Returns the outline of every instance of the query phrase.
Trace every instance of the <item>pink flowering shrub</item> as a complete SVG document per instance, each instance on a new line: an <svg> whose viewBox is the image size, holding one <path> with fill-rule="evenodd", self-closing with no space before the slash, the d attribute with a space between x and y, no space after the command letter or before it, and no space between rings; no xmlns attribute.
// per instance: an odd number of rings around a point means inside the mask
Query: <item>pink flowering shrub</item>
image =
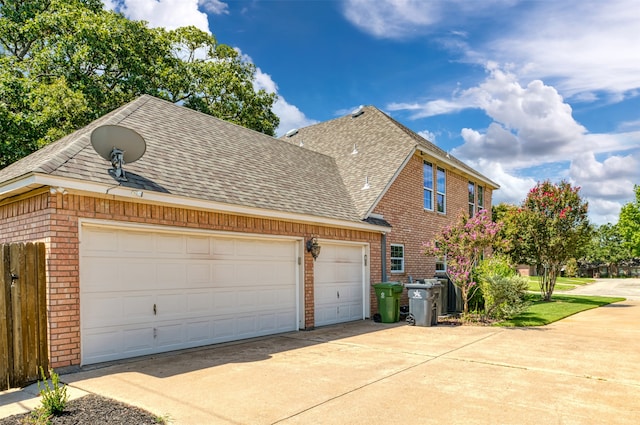
<svg viewBox="0 0 640 425"><path fill-rule="evenodd" d="M492 221L489 210L482 210L472 217L462 214L456 223L443 229L441 233L433 240L423 244L425 255L438 257L446 256L447 266L447 273L453 284L460 288L465 316L468 312L468 302L477 288L477 283L473 278L473 269L487 248L502 242L498 235L501 225Z"/></svg>

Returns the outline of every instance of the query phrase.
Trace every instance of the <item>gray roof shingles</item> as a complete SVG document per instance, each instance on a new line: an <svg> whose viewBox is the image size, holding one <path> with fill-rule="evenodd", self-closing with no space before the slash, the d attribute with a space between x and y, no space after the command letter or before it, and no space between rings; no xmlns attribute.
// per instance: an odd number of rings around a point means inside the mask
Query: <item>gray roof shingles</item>
<svg viewBox="0 0 640 425"><path fill-rule="evenodd" d="M271 137L153 97L145 95L104 116L85 127L1 170L0 181L5 183L33 173L73 178L111 186L117 184L107 171L112 165L94 151L90 142L90 134L97 127L108 124L119 125L135 130L146 140L147 148L142 158L124 166L129 181L123 185L169 193L175 195L236 205L352 221L362 221L338 170L335 160L329 156L314 152Z"/></svg>
<svg viewBox="0 0 640 425"><path fill-rule="evenodd" d="M304 148L328 155L335 158L340 174L355 203L358 213L362 218L366 218L406 160L419 148L443 158L448 154L373 106L366 106L363 113L357 116L348 115L300 129L292 136L283 136L282 139L299 145L302 141ZM447 159L457 167L469 173L479 175L479 173L457 159L449 155ZM370 189L362 190L367 177ZM498 188L496 184L482 176L485 181ZM352 155L355 146L357 153Z"/></svg>

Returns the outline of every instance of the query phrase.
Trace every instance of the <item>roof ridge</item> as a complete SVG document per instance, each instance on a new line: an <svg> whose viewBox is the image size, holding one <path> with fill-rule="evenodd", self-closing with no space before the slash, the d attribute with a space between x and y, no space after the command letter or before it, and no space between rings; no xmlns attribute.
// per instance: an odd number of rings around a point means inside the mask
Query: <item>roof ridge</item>
<svg viewBox="0 0 640 425"><path fill-rule="evenodd" d="M490 182L498 186L497 184L483 174L471 167L463 161L452 155L447 151L444 150L433 142L423 137L419 134L410 129L389 115L381 111L389 120L415 140L418 144L428 148L434 153L442 156L454 163L458 166L462 168L467 172L477 175L481 177L488 182Z"/></svg>

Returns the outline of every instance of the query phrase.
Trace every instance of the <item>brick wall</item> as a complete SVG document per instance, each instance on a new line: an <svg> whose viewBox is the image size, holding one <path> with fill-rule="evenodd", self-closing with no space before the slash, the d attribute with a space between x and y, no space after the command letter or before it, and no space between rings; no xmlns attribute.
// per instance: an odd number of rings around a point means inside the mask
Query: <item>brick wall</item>
<svg viewBox="0 0 640 425"><path fill-rule="evenodd" d="M386 260L388 280L407 283L410 275L414 279L432 278L435 273L435 258L423 255L423 243L432 240L437 233L446 226L455 222L461 212L468 213L468 182L474 180L448 168L445 164L439 164L435 159L426 158L435 167L445 168L446 176L446 213L442 214L435 211L424 210L423 187L423 158L416 154L411 159L376 207L374 212L383 215L386 221L392 225L392 231L387 237L387 256ZM391 244L404 244L405 256L405 271L401 273L391 273L390 252ZM485 187L484 208L490 208L492 191ZM406 293L402 303L407 302Z"/></svg>
<svg viewBox="0 0 640 425"><path fill-rule="evenodd" d="M18 198L11 202L0 205L0 242L43 241L47 244L50 361L52 367L56 368L80 364L80 333L79 256L78 219L83 218L99 219L210 230L293 236L307 239L311 234L323 239L364 242L370 244L370 267L372 284L380 280L380 233L329 227L317 225L204 211L173 207L147 204L112 198L99 198L77 194L51 194L47 191L39 191ZM310 328L314 326L314 262L310 254L305 252L304 267L305 327Z"/></svg>

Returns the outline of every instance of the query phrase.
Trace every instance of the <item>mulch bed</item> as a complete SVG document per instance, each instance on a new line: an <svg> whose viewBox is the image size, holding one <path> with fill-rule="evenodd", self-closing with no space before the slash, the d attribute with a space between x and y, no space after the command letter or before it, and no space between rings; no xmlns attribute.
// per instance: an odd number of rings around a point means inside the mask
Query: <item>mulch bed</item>
<svg viewBox="0 0 640 425"><path fill-rule="evenodd" d="M143 410L111 399L91 394L72 400L68 402L64 412L60 415L51 417L49 421L50 425L114 424L115 425L155 425L166 422L161 418ZM15 425L34 424L38 423L33 420L31 413L26 413L15 415L5 418L0 418L0 425Z"/></svg>

